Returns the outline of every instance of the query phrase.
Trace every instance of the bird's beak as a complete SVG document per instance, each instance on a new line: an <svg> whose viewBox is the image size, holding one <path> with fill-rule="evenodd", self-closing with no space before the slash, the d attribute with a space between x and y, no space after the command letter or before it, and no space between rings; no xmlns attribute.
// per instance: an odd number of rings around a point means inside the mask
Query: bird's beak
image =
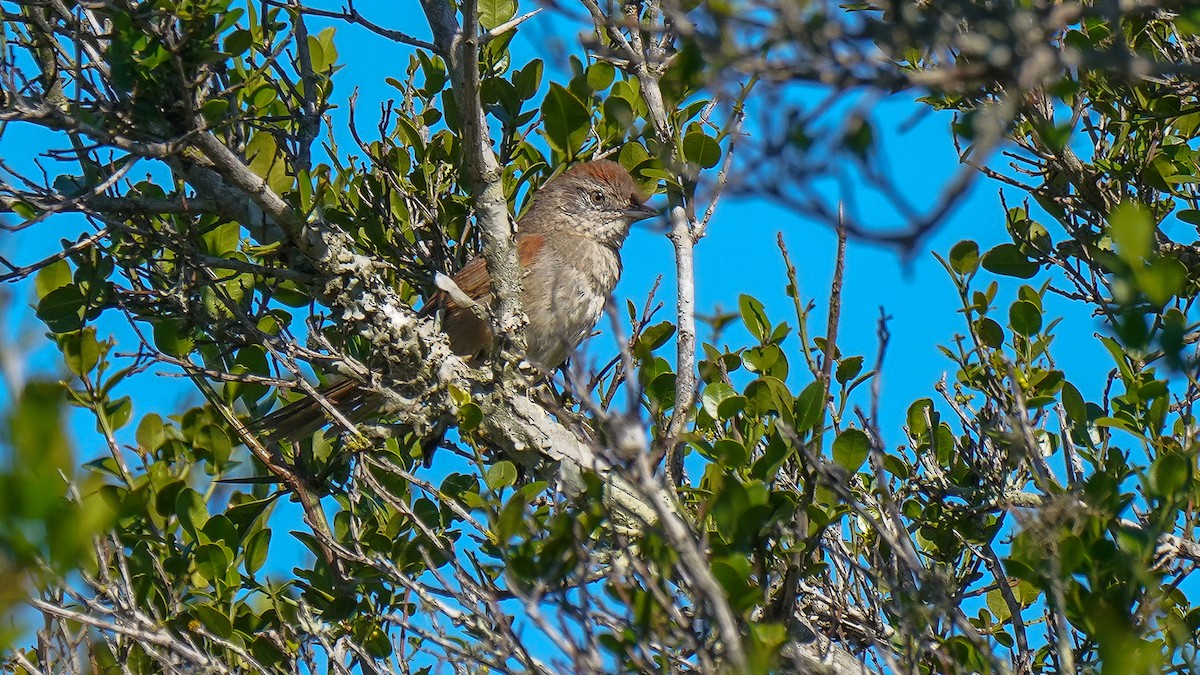
<svg viewBox="0 0 1200 675"><path fill-rule="evenodd" d="M630 219L630 222L636 222L659 214L658 210L648 205L644 204L624 211L624 215Z"/></svg>

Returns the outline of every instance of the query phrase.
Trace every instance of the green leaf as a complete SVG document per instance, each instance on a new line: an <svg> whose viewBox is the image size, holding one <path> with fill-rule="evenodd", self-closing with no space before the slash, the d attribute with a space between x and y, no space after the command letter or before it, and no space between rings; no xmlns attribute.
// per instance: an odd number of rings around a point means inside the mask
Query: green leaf
<svg viewBox="0 0 1200 675"><path fill-rule="evenodd" d="M949 261L951 268L960 275L967 276L973 274L979 267L980 250L977 243L970 240L964 240L955 244L950 252Z"/></svg>
<svg viewBox="0 0 1200 675"><path fill-rule="evenodd" d="M771 654L777 653L788 640L787 627L780 623L765 623L749 622L748 627L750 635L762 653Z"/></svg>
<svg viewBox="0 0 1200 675"><path fill-rule="evenodd" d="M152 331L154 344L159 350L168 355L178 357L188 356L195 346L195 338L190 323L183 319L161 319L154 322Z"/></svg>
<svg viewBox="0 0 1200 675"><path fill-rule="evenodd" d="M952 431L947 423L941 422L937 427L936 432L931 436L938 461L943 465L949 465L951 454L955 447L955 439Z"/></svg>
<svg viewBox="0 0 1200 675"><path fill-rule="evenodd" d="M56 177L53 183L54 190L67 197L77 197L82 195L91 189L86 176L80 176L63 174Z"/></svg>
<svg viewBox="0 0 1200 675"><path fill-rule="evenodd" d="M839 361L835 374L835 378L839 383L844 384L856 377L861 371L864 358L861 356L851 356L843 359Z"/></svg>
<svg viewBox="0 0 1200 675"><path fill-rule="evenodd" d="M1154 223L1147 209L1135 202L1125 201L1118 205L1109 215L1109 233L1120 257L1132 266L1139 267L1151 254L1153 243Z"/></svg>
<svg viewBox="0 0 1200 675"><path fill-rule="evenodd" d="M63 333L78 330L83 327L83 319L85 311L85 299L79 287L74 284L69 284L50 291L41 298L37 306L36 314L47 326L53 333Z"/></svg>
<svg viewBox="0 0 1200 675"><path fill-rule="evenodd" d="M8 204L14 214L23 220L28 220L32 219L38 215L38 211L29 204L15 199ZM0 35L0 49L3 49L3 35Z"/></svg>
<svg viewBox="0 0 1200 675"><path fill-rule="evenodd" d="M448 388L448 395L452 403L458 406L462 406L471 402L471 396L468 391L452 384Z"/></svg>
<svg viewBox="0 0 1200 675"><path fill-rule="evenodd" d="M436 503L428 498L422 497L413 502L413 512L417 519L426 526L431 528L440 527L442 523L442 512Z"/></svg>
<svg viewBox="0 0 1200 675"><path fill-rule="evenodd" d="M236 56L245 52L253 43L253 35L249 30L239 29L231 32L226 38L224 42L224 53Z"/></svg>
<svg viewBox="0 0 1200 675"><path fill-rule="evenodd" d="M337 28L330 26L324 28L315 36L309 35L309 45L313 70L319 74L326 74L336 64L338 53L334 40Z"/></svg>
<svg viewBox="0 0 1200 675"><path fill-rule="evenodd" d="M746 409L753 415L764 415L772 412L781 414L792 409L794 399L789 393L785 384L777 378L771 377L763 377L750 383L745 390Z"/></svg>
<svg viewBox="0 0 1200 675"><path fill-rule="evenodd" d="M206 630L221 638L228 640L233 635L233 629L232 624L229 618L226 614L212 606L207 604L196 604L191 606L195 612L198 619L204 626ZM206 565L210 564L206 561Z"/></svg>
<svg viewBox="0 0 1200 675"><path fill-rule="evenodd" d="M118 399L106 401L102 409L105 416L111 429L116 430L122 428L129 420L132 414L132 401L129 396L125 396Z"/></svg>
<svg viewBox="0 0 1200 675"><path fill-rule="evenodd" d="M500 490L511 486L515 483L517 476L517 472L514 463L507 460L503 460L489 467L485 475L485 480L489 488L496 490Z"/></svg>
<svg viewBox="0 0 1200 675"><path fill-rule="evenodd" d="M393 649L392 643L387 632L375 626L370 632L363 636L362 641L365 646L368 653L377 659L386 659L391 656Z"/></svg>
<svg viewBox="0 0 1200 675"><path fill-rule="evenodd" d="M658 409L664 411L673 408L675 403L675 393L676 375L672 372L663 372L655 376L646 387L646 393L652 403L656 405Z"/></svg>
<svg viewBox="0 0 1200 675"><path fill-rule="evenodd" d="M424 80L421 91L424 96L431 98L442 91L448 79L448 74L445 62L441 57L428 55L424 50L418 50L417 54ZM415 146L424 146L424 140L413 127L406 127L406 139Z"/></svg>
<svg viewBox="0 0 1200 675"><path fill-rule="evenodd" d="M513 73L512 80L517 96L523 101L530 99L540 87L544 66L542 59L534 59L519 70Z"/></svg>
<svg viewBox="0 0 1200 675"><path fill-rule="evenodd" d="M744 350L742 354L742 360L748 370L764 375L770 375L782 379L786 379L788 371L788 363L782 349L777 344L768 344L761 347L756 347Z"/></svg>
<svg viewBox="0 0 1200 675"><path fill-rule="evenodd" d="M206 541L218 542L228 547L236 547L240 539L238 531L231 519L223 514L217 514L209 518L202 529Z"/></svg>
<svg viewBox="0 0 1200 675"><path fill-rule="evenodd" d="M1151 484L1156 494L1161 497L1168 498L1178 497L1192 480L1190 462L1181 454L1174 452L1168 452L1161 455L1154 460L1150 470Z"/></svg>
<svg viewBox="0 0 1200 675"><path fill-rule="evenodd" d="M993 589L986 594L986 604L998 622L1002 624L1007 622L1012 616L1010 609L1002 594L999 589Z"/></svg>
<svg viewBox="0 0 1200 675"><path fill-rule="evenodd" d="M1132 386L1136 379L1132 369L1130 368L1129 361L1123 347L1114 339L1106 336L1102 336L1098 339L1112 357L1120 372L1122 380L1128 387Z"/></svg>
<svg viewBox="0 0 1200 675"><path fill-rule="evenodd" d="M139 448L146 452L153 452L162 446L166 439L165 428L161 417L155 412L144 416L138 425L135 436Z"/></svg>
<svg viewBox="0 0 1200 675"><path fill-rule="evenodd" d="M1178 219L1186 223L1193 225L1200 225L1200 210L1185 209L1179 211L1175 214Z"/></svg>
<svg viewBox="0 0 1200 675"><path fill-rule="evenodd" d="M1010 307L1009 316L1009 326L1017 333L1026 337L1030 337L1036 334L1042 327L1042 313L1033 303L1023 300L1015 301Z"/></svg>
<svg viewBox="0 0 1200 675"><path fill-rule="evenodd" d="M832 449L834 461L852 473L857 471L866 461L870 446L869 439L866 433L861 430L851 428L843 431L833 442Z"/></svg>
<svg viewBox="0 0 1200 675"><path fill-rule="evenodd" d="M524 518L526 501L520 494L514 493L503 506L494 528L497 537L501 542L506 542L511 538L521 532L527 530L527 525Z"/></svg>
<svg viewBox="0 0 1200 675"><path fill-rule="evenodd" d="M208 511L203 499L200 494L190 487L184 487L176 497L175 506L175 513L183 530L189 534L193 540L197 540L197 533L208 520Z"/></svg>
<svg viewBox="0 0 1200 675"><path fill-rule="evenodd" d="M35 290L38 298L42 298L52 291L66 286L72 283L72 273L69 263L64 259L55 262L45 267L38 272L35 279Z"/></svg>
<svg viewBox="0 0 1200 675"><path fill-rule="evenodd" d="M201 238L205 251L215 257L228 257L236 251L239 242L240 228L239 223L227 223L211 229L203 234Z"/></svg>
<svg viewBox="0 0 1200 675"><path fill-rule="evenodd" d="M230 567L231 561L223 546L213 543L208 543L198 547L194 557L197 573L210 583L219 580L225 576Z"/></svg>
<svg viewBox="0 0 1200 675"><path fill-rule="evenodd" d="M676 327L669 322L665 321L655 325L650 326L643 330L639 338L638 347L651 352L665 344L675 333Z"/></svg>
<svg viewBox="0 0 1200 675"><path fill-rule="evenodd" d="M701 399L703 408L713 419L720 420L718 409L721 402L726 399L735 396L736 392L728 385L723 382L717 382L707 386L702 393Z"/></svg>
<svg viewBox="0 0 1200 675"><path fill-rule="evenodd" d="M1027 301L1033 304L1039 311L1043 311L1042 298L1038 291L1031 286L1024 283L1018 290L1018 299Z"/></svg>
<svg viewBox="0 0 1200 675"><path fill-rule="evenodd" d="M874 148L874 134L872 124L866 119L855 114L844 124L845 132L843 139L846 148L855 153L861 159L866 160L868 152Z"/></svg>
<svg viewBox="0 0 1200 675"><path fill-rule="evenodd" d="M232 450L232 442L225 430L215 424L204 424L196 433L194 437L194 443L197 449L201 449L207 451L215 468L222 469L229 460Z"/></svg>
<svg viewBox="0 0 1200 675"><path fill-rule="evenodd" d="M802 433L811 429L820 423L826 401L824 387L820 381L815 381L804 388L796 398L795 405L795 431Z"/></svg>
<svg viewBox="0 0 1200 675"><path fill-rule="evenodd" d="M121 477L120 468L113 457L108 456L99 458L83 464L83 466L96 473L100 473L119 478Z"/></svg>
<svg viewBox="0 0 1200 675"><path fill-rule="evenodd" d="M904 459L894 455L889 454L884 456L884 467L887 472L901 479L908 479L913 473L912 468L906 463Z"/></svg>
<svg viewBox="0 0 1200 675"><path fill-rule="evenodd" d="M224 117L229 108L229 101L224 99L213 99L206 102L202 105L200 110L201 114L209 126L217 126Z"/></svg>
<svg viewBox="0 0 1200 675"><path fill-rule="evenodd" d="M650 161L650 157L648 152L641 144L631 142L625 144L622 148L618 156L619 162L634 174L635 180L639 180L635 170L644 163Z"/></svg>
<svg viewBox="0 0 1200 675"><path fill-rule="evenodd" d="M575 157L579 153L591 130L590 115L586 106L569 90L556 83L551 83L550 88L541 106L544 120L543 131L548 141L554 149L568 157Z"/></svg>
<svg viewBox="0 0 1200 675"><path fill-rule="evenodd" d="M1149 440L1128 420L1117 417L1105 416L1095 418L1092 422L1098 427L1119 429L1134 435L1145 440Z"/></svg>
<svg viewBox="0 0 1200 675"><path fill-rule="evenodd" d="M478 4L479 21L485 30L490 30L512 19L515 15L517 7L515 0L480 0Z"/></svg>
<svg viewBox="0 0 1200 675"><path fill-rule="evenodd" d="M747 399L740 395L727 398L721 401L717 408L718 414L717 419L724 420L728 420L733 418L745 408L747 404Z"/></svg>
<svg viewBox="0 0 1200 675"><path fill-rule="evenodd" d="M1045 255L1051 251L1053 244L1048 231L1043 225L1026 217L1008 219L1006 225L1014 240L1018 245L1019 250L1024 254L1032 256ZM1023 215L1025 209L1019 209Z"/></svg>
<svg viewBox="0 0 1200 675"><path fill-rule="evenodd" d="M1024 608L1028 607L1040 599L1041 595L1041 590L1036 586L1025 580L1020 580L1013 589L1014 595L1019 604Z"/></svg>
<svg viewBox="0 0 1200 675"><path fill-rule="evenodd" d="M1060 124L1056 125L1052 123L1037 125L1037 132L1045 146L1056 152L1060 150L1066 146L1070 139L1071 134L1075 127L1074 123Z"/></svg>
<svg viewBox="0 0 1200 675"><path fill-rule="evenodd" d="M738 301L739 311L744 324L752 335L761 342L765 343L769 338L771 331L771 325L765 313L765 309L762 303L752 296L741 294Z"/></svg>
<svg viewBox="0 0 1200 675"><path fill-rule="evenodd" d="M1086 429L1087 420L1087 411L1086 404L1081 394L1075 386L1069 382L1065 382L1061 392L1061 397L1065 413L1071 422L1079 429Z"/></svg>
<svg viewBox="0 0 1200 675"><path fill-rule="evenodd" d="M245 536L275 502L274 496L256 500L243 495L243 501L238 502L226 510L224 515L237 527L240 535Z"/></svg>
<svg viewBox="0 0 1200 675"><path fill-rule="evenodd" d="M262 528L247 539L244 548L244 565L248 574L253 575L262 567L267 558L271 536L271 530L267 528Z"/></svg>
<svg viewBox="0 0 1200 675"><path fill-rule="evenodd" d="M982 267L995 274L1020 278L1032 278L1038 270L1038 265L1027 258L1015 244L1006 243L997 246L986 253L982 259Z"/></svg>
<svg viewBox="0 0 1200 675"><path fill-rule="evenodd" d="M1135 270L1135 278L1148 299L1157 307L1162 307L1181 291L1187 279L1187 271L1183 263L1177 259L1169 257L1161 257L1153 260L1147 266Z"/></svg>
<svg viewBox="0 0 1200 675"><path fill-rule="evenodd" d="M613 65L605 61L597 61L589 66L587 70L587 83L589 88L593 91L603 91L609 88L614 80L615 76L615 69Z"/></svg>
<svg viewBox="0 0 1200 675"><path fill-rule="evenodd" d="M975 334L983 344L993 349L998 349L1003 345L1004 339L1004 334L1003 329L998 322L986 317L978 320L974 323Z"/></svg>
<svg viewBox="0 0 1200 675"><path fill-rule="evenodd" d="M757 585L750 583L751 576L749 564L743 556L734 554L712 560L711 566L713 577L719 582L726 593L731 608L739 613L748 610L761 601L761 591Z"/></svg>
<svg viewBox="0 0 1200 675"><path fill-rule="evenodd" d="M460 431L469 432L477 429L483 418L483 413L481 408L473 402L468 401L460 406L458 410L458 424Z"/></svg>
<svg viewBox="0 0 1200 675"><path fill-rule="evenodd" d="M729 438L722 438L713 443L713 452L717 459L721 465L730 468L740 468L744 466L749 459L749 453L744 444Z"/></svg>
<svg viewBox="0 0 1200 675"><path fill-rule="evenodd" d="M279 156L278 147L274 137L265 131L261 131L251 135L244 149L250 170L262 178L268 178L276 165L281 163Z"/></svg>
<svg viewBox="0 0 1200 675"><path fill-rule="evenodd" d="M66 425L61 422L64 387L58 384L30 381L22 391L18 399L7 415L8 429L8 441L13 452L4 465L15 467L15 476L31 477L55 487L46 491L46 496L55 499L65 488L60 473L70 476L72 472L72 451L65 433Z"/></svg>
<svg viewBox="0 0 1200 675"><path fill-rule="evenodd" d="M720 162L721 150L719 143L714 139L699 131L693 131L685 136L682 144L684 156L688 161L704 169L712 168Z"/></svg>
<svg viewBox="0 0 1200 675"><path fill-rule="evenodd" d="M939 420L939 416L933 409L933 401L929 398L921 398L910 405L906 415L906 419L910 434L916 438L920 438L930 431L931 425L936 426Z"/></svg>
<svg viewBox="0 0 1200 675"><path fill-rule="evenodd" d="M68 368L75 374L81 377L91 371L98 363L101 350L100 345L95 337L96 332L94 327L88 327L81 330L62 334L58 336L58 342Z"/></svg>

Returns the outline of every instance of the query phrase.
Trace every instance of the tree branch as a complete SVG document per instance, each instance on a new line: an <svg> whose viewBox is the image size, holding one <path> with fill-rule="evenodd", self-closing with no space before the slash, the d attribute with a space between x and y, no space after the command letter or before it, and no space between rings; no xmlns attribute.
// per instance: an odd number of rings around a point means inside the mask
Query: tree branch
<svg viewBox="0 0 1200 675"><path fill-rule="evenodd" d="M480 101L478 16L476 0L463 0L463 26L458 25L453 8L446 0L421 0L436 46L447 58L449 73L460 116L466 172L474 201L475 218L483 237L485 262L491 280L497 333L512 340L517 351L524 353L520 297L520 271L502 179L503 170L498 163L489 134L485 113Z"/></svg>

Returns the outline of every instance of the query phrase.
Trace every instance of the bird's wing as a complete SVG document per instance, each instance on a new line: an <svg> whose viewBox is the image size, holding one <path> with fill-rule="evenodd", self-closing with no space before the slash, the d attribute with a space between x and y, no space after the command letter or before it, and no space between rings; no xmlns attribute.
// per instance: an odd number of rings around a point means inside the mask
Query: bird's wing
<svg viewBox="0 0 1200 675"><path fill-rule="evenodd" d="M477 255L452 277L456 285L468 296L482 301L490 295L490 279L484 258ZM519 266L526 271L532 264L534 258L544 245L544 237L540 234L519 234L516 238ZM440 293L432 300L447 310L457 309L458 305L444 293Z"/></svg>

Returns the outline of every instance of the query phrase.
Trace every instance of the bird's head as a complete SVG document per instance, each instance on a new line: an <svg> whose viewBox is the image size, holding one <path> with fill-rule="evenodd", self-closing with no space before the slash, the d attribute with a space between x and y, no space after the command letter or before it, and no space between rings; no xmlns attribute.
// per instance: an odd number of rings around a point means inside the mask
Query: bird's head
<svg viewBox="0 0 1200 675"><path fill-rule="evenodd" d="M644 204L646 198L626 169L616 162L605 160L596 160L575 165L564 173L550 180L537 191L529 208L519 222L519 231L542 233L558 232L593 238L609 246L618 247L622 244L632 223L656 215L656 210Z"/></svg>

